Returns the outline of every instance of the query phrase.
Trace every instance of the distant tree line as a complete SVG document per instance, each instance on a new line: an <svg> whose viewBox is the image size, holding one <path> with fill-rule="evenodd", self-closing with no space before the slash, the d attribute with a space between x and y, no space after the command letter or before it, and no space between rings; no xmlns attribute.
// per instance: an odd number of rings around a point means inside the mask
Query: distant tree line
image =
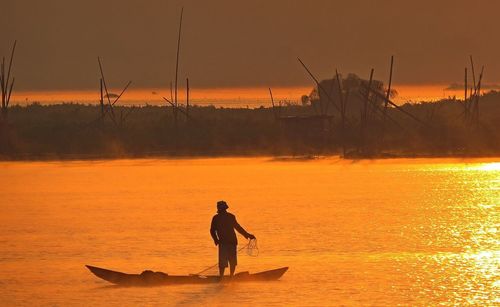
<svg viewBox="0 0 500 307"><path fill-rule="evenodd" d="M204 106L191 106L189 117L179 115L175 125L173 107L159 106L116 106L114 112L128 116L117 116L116 122L100 116L101 110L99 105L72 104L42 105L35 103L25 106L10 106L8 120L0 126L0 155L2 159L75 158L104 158L144 156L209 156L232 155L320 155L343 154L347 157L416 156L444 156L453 155L480 156L500 154L500 92L491 91L481 96L481 113L479 122L471 123L464 120L463 101L453 98L438 101L401 105L401 109L420 120L420 123L394 107L389 107L387 113L391 120L384 122L383 117L374 111L363 135L360 126L360 109L364 106L361 98L354 99L347 106L346 124L343 128L338 113L331 110L327 117L317 116L317 102L322 97L311 95L308 102L299 105L283 104L277 108L263 107L253 109Z"/></svg>

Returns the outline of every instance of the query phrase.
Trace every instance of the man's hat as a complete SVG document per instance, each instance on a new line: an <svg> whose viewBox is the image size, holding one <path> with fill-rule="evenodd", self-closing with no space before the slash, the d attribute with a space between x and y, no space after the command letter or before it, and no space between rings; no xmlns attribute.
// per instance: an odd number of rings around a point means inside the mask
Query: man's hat
<svg viewBox="0 0 500 307"><path fill-rule="evenodd" d="M229 208L226 202L222 200L220 201L218 201L217 204L217 209L220 210L225 210Z"/></svg>

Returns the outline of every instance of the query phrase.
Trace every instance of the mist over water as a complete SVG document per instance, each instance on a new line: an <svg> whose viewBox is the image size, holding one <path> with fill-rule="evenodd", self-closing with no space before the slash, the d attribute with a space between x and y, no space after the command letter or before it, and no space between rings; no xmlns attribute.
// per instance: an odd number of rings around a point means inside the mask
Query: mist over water
<svg viewBox="0 0 500 307"><path fill-rule="evenodd" d="M353 163L332 158L308 161L261 158L225 158L219 159L80 161L74 162L0 162L0 301L7 305L273 305L397 305L470 304L488 306L500 303L499 267L500 251L498 238L500 193L500 166L498 159L462 161L449 159L391 160ZM260 252L258 257L240 256L237 271L249 270L253 272L284 266L291 267L279 282L174 286L147 288L116 288L92 275L83 265L89 264L132 273L148 269L176 274L195 273L217 261L216 251L209 234L210 221L218 199L226 200L242 225L257 236Z"/></svg>

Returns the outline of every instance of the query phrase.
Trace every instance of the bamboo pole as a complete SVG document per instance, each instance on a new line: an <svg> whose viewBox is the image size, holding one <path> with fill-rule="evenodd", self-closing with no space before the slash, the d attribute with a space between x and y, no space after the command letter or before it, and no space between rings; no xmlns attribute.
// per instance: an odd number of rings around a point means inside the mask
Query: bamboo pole
<svg viewBox="0 0 500 307"><path fill-rule="evenodd" d="M370 72L370 76L369 81L367 87L366 93L364 98L363 109L361 110L360 129L361 148L364 153L366 150L366 132L368 116L368 107L369 99L374 71L373 67Z"/></svg>
<svg viewBox="0 0 500 307"><path fill-rule="evenodd" d="M186 114L188 119L189 117L189 106L190 108L189 101L190 88L189 85L189 78L186 78Z"/></svg>
<svg viewBox="0 0 500 307"><path fill-rule="evenodd" d="M320 84L318 80L312 73L308 68L303 62L300 58L297 58L300 63L306 71L316 84L318 88L318 92L320 90L324 92L328 99L336 109L336 110L340 112L340 109L329 94Z"/></svg>
<svg viewBox="0 0 500 307"><path fill-rule="evenodd" d="M374 112L374 114L379 115L380 120L384 120L383 109L377 105L373 99L370 99L369 102ZM397 121L387 114L386 113L386 118L398 127L402 129L404 129L404 127L400 125ZM385 97L384 95L376 91L372 90L374 94L384 101ZM360 114L362 114L362 109L360 109ZM392 101L388 103L392 105Z"/></svg>
<svg viewBox="0 0 500 307"><path fill-rule="evenodd" d="M129 81L122 91L121 92L115 99L112 104L112 106L114 106L122 96L124 93L128 88L132 82L133 81Z"/></svg>
<svg viewBox="0 0 500 307"><path fill-rule="evenodd" d="M384 117L383 122L382 137L384 137L385 133L386 120L388 104L387 100L390 98L391 88L392 84L393 68L394 60L394 56L391 56L390 66L390 70L389 77L388 86L386 95L386 99L384 102L384 108L383 113Z"/></svg>
<svg viewBox="0 0 500 307"><path fill-rule="evenodd" d="M273 113L276 120L278 119L278 117L277 113L275 109L275 105L272 92L271 88L269 88L270 99L271 99Z"/></svg>
<svg viewBox="0 0 500 307"><path fill-rule="evenodd" d="M387 92L386 95L386 99L389 99L390 97L392 82L393 72L394 56L391 56L390 69L389 79ZM384 106L384 116L385 116L387 109L388 105L387 101L385 101Z"/></svg>
<svg viewBox="0 0 500 307"><path fill-rule="evenodd" d="M105 113L104 101L103 86L103 81L101 77L100 79L100 101L101 113L101 117L104 121Z"/></svg>
<svg viewBox="0 0 500 307"><path fill-rule="evenodd" d="M464 119L466 122L468 118L467 96L468 84L467 67L465 67L464 82Z"/></svg>
<svg viewBox="0 0 500 307"><path fill-rule="evenodd" d="M182 113L187 117L192 120L193 119L190 115L186 113L186 111L181 108L177 106L175 106L175 103L163 96L162 99L163 99L168 103L175 109L176 109Z"/></svg>
<svg viewBox="0 0 500 307"><path fill-rule="evenodd" d="M15 80L15 78L13 78L11 83L10 84L8 95L6 102L6 111L8 107L9 107L10 101L11 96Z"/></svg>
<svg viewBox="0 0 500 307"><path fill-rule="evenodd" d="M473 87L470 87L469 96L469 102L467 108L468 106L468 111L470 114L470 108L474 93L473 91Z"/></svg>
<svg viewBox="0 0 500 307"><path fill-rule="evenodd" d="M102 66L100 59L100 57L97 57L100 71L101 77L104 87L105 92L108 103L109 109L111 116L111 118L114 124L117 125L113 108L113 106L110 99L108 90Z"/></svg>
<svg viewBox="0 0 500 307"><path fill-rule="evenodd" d="M174 103L177 108L178 104L178 80L179 60L180 53L181 33L182 28L183 10L184 9L182 6L181 11L179 25L178 37L177 46L176 63L175 78ZM177 112L175 112L174 115L175 124L177 125Z"/></svg>
<svg viewBox="0 0 500 307"><path fill-rule="evenodd" d="M379 145L383 145L387 127L387 118L388 104L387 100L390 99L390 96L392 88L393 67L394 63L394 57L393 55L391 56L390 65L389 75L388 86L386 96L384 102L383 114L382 123L382 129L380 143Z"/></svg>
<svg viewBox="0 0 500 307"><path fill-rule="evenodd" d="M393 102L389 99L387 99L387 102L392 106L409 117L410 117L416 121L417 122L421 124L425 127L428 127L428 124L421 120L419 118L408 112ZM386 99L385 96L378 92L373 90L371 90L372 93L380 98L385 100ZM364 85L365 87L367 86L365 85Z"/></svg>
<svg viewBox="0 0 500 307"><path fill-rule="evenodd" d="M482 79L483 78L484 66L482 66L481 72L479 78L477 86L477 92L475 98L474 114L475 120L475 124L478 125L479 123L479 103L481 87Z"/></svg>
<svg viewBox="0 0 500 307"><path fill-rule="evenodd" d="M340 108L341 113L345 112L344 111L344 103L342 91L342 88L340 76L337 70L336 71L336 77L339 94Z"/></svg>
<svg viewBox="0 0 500 307"><path fill-rule="evenodd" d="M470 61L471 65L472 73L473 80L474 92L476 92L476 83L475 72L473 58L471 54L470 57Z"/></svg>
<svg viewBox="0 0 500 307"><path fill-rule="evenodd" d="M472 55L469 56L470 60L472 72L473 80L473 87L474 91L472 95L470 97L470 102L468 106L468 115L472 115L473 118L472 118L475 122L476 113L475 108L476 110L476 98L478 94L478 90L476 80L474 65L473 59ZM472 114L470 114L471 112L472 111Z"/></svg>
<svg viewBox="0 0 500 307"><path fill-rule="evenodd" d="M12 78L12 81L10 80L12 67L17 43L17 40L15 40L11 51L8 68L7 69L7 75L6 70L5 57L2 57L2 60L0 70L0 79L1 101L1 109L5 120L6 118L8 109L13 89L15 82L15 78Z"/></svg>
<svg viewBox="0 0 500 307"><path fill-rule="evenodd" d="M345 157L346 153L345 138L345 101L344 101L342 88L341 79L337 70L336 71L336 77L339 95L341 114L341 136L343 157Z"/></svg>
<svg viewBox="0 0 500 307"><path fill-rule="evenodd" d="M173 103L174 107L175 105L175 103L173 91L173 84L174 83L170 82L170 99L169 101ZM175 107L173 108L172 109L174 120L175 123L176 121L177 115L177 111Z"/></svg>
<svg viewBox="0 0 500 307"><path fill-rule="evenodd" d="M17 43L17 40L15 40L13 46L11 53L11 57L10 58L8 70L7 77L5 84L8 86L10 81L9 82L10 78L11 69L13 62L13 60Z"/></svg>
<svg viewBox="0 0 500 307"><path fill-rule="evenodd" d="M170 101L174 101L173 98L173 84L174 83L170 82Z"/></svg>
<svg viewBox="0 0 500 307"><path fill-rule="evenodd" d="M4 110L6 101L6 97L5 92L6 94L5 75L5 57L2 57L2 61L0 64L0 74L1 78L0 82L1 90L1 95L2 111Z"/></svg>

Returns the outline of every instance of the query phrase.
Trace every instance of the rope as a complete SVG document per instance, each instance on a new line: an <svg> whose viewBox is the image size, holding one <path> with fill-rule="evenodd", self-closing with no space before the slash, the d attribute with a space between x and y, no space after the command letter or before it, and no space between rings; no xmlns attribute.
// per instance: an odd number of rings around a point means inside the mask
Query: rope
<svg viewBox="0 0 500 307"><path fill-rule="evenodd" d="M237 250L237 254L238 253L245 249L248 256L254 257L258 257L259 251L257 244L257 240L255 239L250 239L247 244ZM218 263L208 267L201 271L192 275L202 275L206 272L218 267Z"/></svg>

